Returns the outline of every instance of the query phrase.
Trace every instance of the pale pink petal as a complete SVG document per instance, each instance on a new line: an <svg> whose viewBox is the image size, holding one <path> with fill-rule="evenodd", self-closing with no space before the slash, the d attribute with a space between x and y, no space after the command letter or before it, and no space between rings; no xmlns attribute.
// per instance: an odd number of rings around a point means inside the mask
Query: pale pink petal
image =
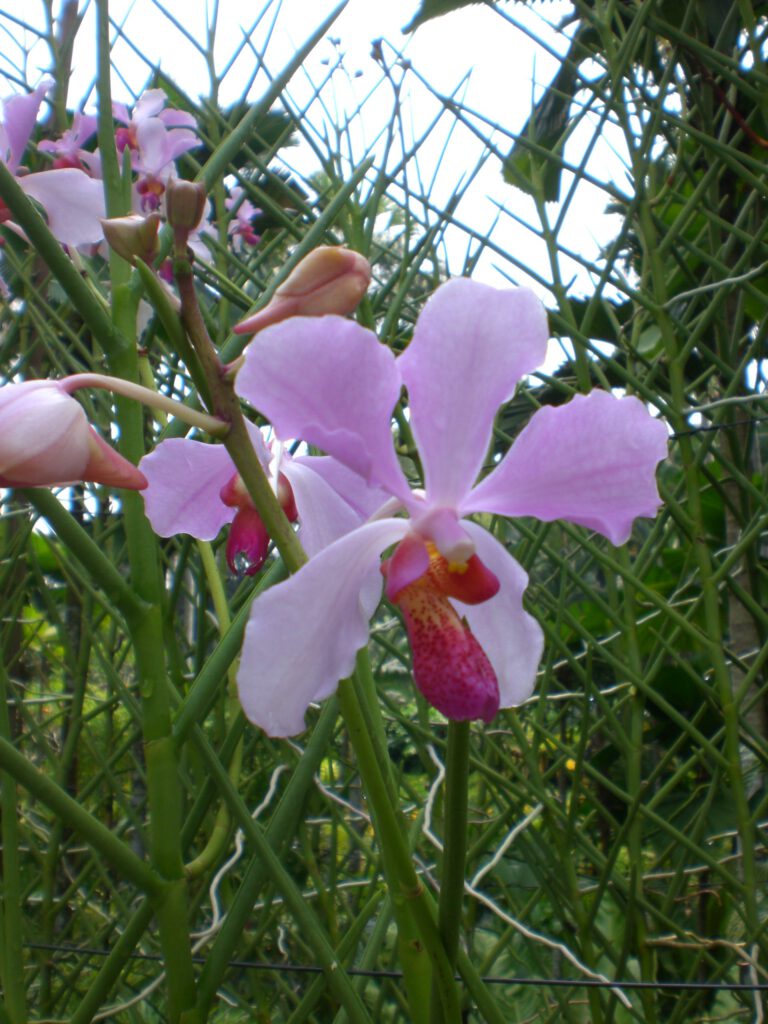
<svg viewBox="0 0 768 1024"><path fill-rule="evenodd" d="M544 362L548 333L544 307L532 292L525 289L496 289L461 277L444 283L427 302L417 322L412 341L398 362L410 399L411 423L424 468L426 490L430 504L456 507L474 484L488 450L494 418L499 406L511 397L520 378Z"/></svg>
<svg viewBox="0 0 768 1024"><path fill-rule="evenodd" d="M223 525L232 521L238 509L224 505L220 498L220 490L232 477L236 471L231 459L223 445L203 443L189 439L174 438L161 441L154 450L141 460L140 467L149 484L143 492L146 514L155 532L164 538L183 532L202 540L213 540Z"/></svg>
<svg viewBox="0 0 768 1024"><path fill-rule="evenodd" d="M112 111L114 119L124 124L129 125L131 122L131 117L128 109L125 104L118 102L112 102Z"/></svg>
<svg viewBox="0 0 768 1024"><path fill-rule="evenodd" d="M290 483L296 505L300 526L300 540L307 554L312 557L339 538L360 526L363 520L335 490L303 460L285 460L281 464L281 471Z"/></svg>
<svg viewBox="0 0 768 1024"><path fill-rule="evenodd" d="M106 216L102 182L90 177L80 170L72 168L64 168L25 175L17 180L24 192L43 206L51 233L63 244L73 247L101 241L104 237L101 221Z"/></svg>
<svg viewBox="0 0 768 1024"><path fill-rule="evenodd" d="M137 100L133 109L133 120L137 125L150 118L155 118L163 109L167 101L167 97L165 93L162 89L157 88L145 90Z"/></svg>
<svg viewBox="0 0 768 1024"><path fill-rule="evenodd" d="M366 520L383 506L390 498L389 493L377 487L367 485L364 479L337 460L329 456L301 456L292 461L307 465L330 485L359 516L361 520Z"/></svg>
<svg viewBox="0 0 768 1024"><path fill-rule="evenodd" d="M246 630L238 676L239 695L246 716L271 736L292 736L305 729L304 716L310 703L324 699L335 690L338 680L349 676L354 668L356 651L368 643L369 623L381 597L382 583L378 555L408 530L407 521L389 519L367 524L336 541L308 562L296 575L268 590L254 602Z"/></svg>
<svg viewBox="0 0 768 1024"><path fill-rule="evenodd" d="M411 495L394 451L390 418L400 390L400 375L390 350L379 343L374 334L352 321L331 315L320 317L297 317L263 329L245 350L245 363L237 375L237 391L273 423L279 438L300 438L332 455L371 484L381 486L391 494L406 499Z"/></svg>
<svg viewBox="0 0 768 1024"><path fill-rule="evenodd" d="M157 175L173 159L168 153L167 141L168 131L160 120L156 118L152 118L139 123L136 130L136 136L139 152L135 160L135 169L148 174Z"/></svg>
<svg viewBox="0 0 768 1024"><path fill-rule="evenodd" d="M197 123L195 116L191 113L172 108L163 110L157 115L164 124L170 128L181 127L185 128L196 129ZM196 144L199 144L199 140L196 140Z"/></svg>
<svg viewBox="0 0 768 1024"><path fill-rule="evenodd" d="M134 166L138 170L149 175L158 176L182 153L200 145L200 141L194 133L186 129L168 129L159 118L152 118L138 123L136 130L136 137L139 150Z"/></svg>
<svg viewBox="0 0 768 1024"><path fill-rule="evenodd" d="M3 104L4 114L4 140L7 153L0 153L0 157L7 163L9 170L15 173L18 168L36 121L40 106L45 95L54 85L53 80L49 78L43 80L37 88L28 94L12 96L6 99Z"/></svg>
<svg viewBox="0 0 768 1024"><path fill-rule="evenodd" d="M111 487L120 487L140 491L148 485L144 475L138 468L109 446L93 429L89 426L89 457L82 473L82 480L96 482Z"/></svg>
<svg viewBox="0 0 768 1024"><path fill-rule="evenodd" d="M577 395L563 406L542 408L536 412L497 468L473 490L463 505L462 512L483 511L509 516L531 515L544 521L563 519L597 531L617 545L626 542L636 516L655 516L660 503L654 475L657 464L666 457L668 438L667 426L651 416L643 404L635 397L618 398L605 391L596 390L587 395Z"/></svg>
<svg viewBox="0 0 768 1024"><path fill-rule="evenodd" d="M498 578L500 585L498 593L487 601L472 605L453 600L460 615L466 618L473 633L489 659L498 679L500 695L500 706L504 708L518 705L529 697L535 686L536 675L544 644L543 632L537 621L522 608L522 596L528 582L527 574L498 541L482 527L470 522L464 522L465 527L475 542L477 554L482 563Z"/></svg>

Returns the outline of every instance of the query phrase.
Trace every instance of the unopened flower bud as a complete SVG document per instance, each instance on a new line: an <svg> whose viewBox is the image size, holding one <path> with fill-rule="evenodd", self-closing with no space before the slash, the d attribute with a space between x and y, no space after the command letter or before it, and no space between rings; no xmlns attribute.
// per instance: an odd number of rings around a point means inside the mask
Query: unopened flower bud
<svg viewBox="0 0 768 1024"><path fill-rule="evenodd" d="M139 490L148 485L143 473L107 445L89 424L82 406L67 392L66 382L39 380L3 386L0 390L0 487L58 486L80 481L90 481L110 486Z"/></svg>
<svg viewBox="0 0 768 1024"><path fill-rule="evenodd" d="M158 234L161 218L158 213L152 213L145 217L137 213L123 217L101 220L105 238L112 249L134 266L137 257L150 266L158 252Z"/></svg>
<svg viewBox="0 0 768 1024"><path fill-rule="evenodd" d="M205 211L207 196L204 185L181 179L170 179L167 184L165 200L166 204L166 215L168 222L175 232L182 231L189 233L199 226Z"/></svg>
<svg viewBox="0 0 768 1024"><path fill-rule="evenodd" d="M321 246L307 253L276 291L266 307L234 327L234 332L252 334L268 326L293 316L320 316L329 314L346 315L355 309L365 294L371 279L371 268L367 259L360 254L341 247Z"/></svg>

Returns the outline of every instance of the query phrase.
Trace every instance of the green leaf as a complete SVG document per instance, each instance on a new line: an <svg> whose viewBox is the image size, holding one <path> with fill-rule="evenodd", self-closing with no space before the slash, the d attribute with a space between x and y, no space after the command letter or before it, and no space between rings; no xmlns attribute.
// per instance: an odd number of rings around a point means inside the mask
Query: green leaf
<svg viewBox="0 0 768 1024"><path fill-rule="evenodd" d="M471 4L487 3L487 0L422 0L421 8L410 22L404 27L403 32L411 32L425 22Z"/></svg>

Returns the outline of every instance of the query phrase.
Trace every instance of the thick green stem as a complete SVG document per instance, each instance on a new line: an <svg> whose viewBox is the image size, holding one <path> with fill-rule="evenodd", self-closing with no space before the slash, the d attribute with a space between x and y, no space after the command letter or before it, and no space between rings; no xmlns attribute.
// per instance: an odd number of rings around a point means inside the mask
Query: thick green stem
<svg viewBox="0 0 768 1024"><path fill-rule="evenodd" d="M396 811L390 799L389 790L378 754L361 707L354 678L340 681L338 692L341 709L353 746L378 836L394 902L402 899L409 908L432 963L434 982L439 991L446 1024L459 1024L461 1017L459 996L452 969L438 930L434 904L418 876Z"/></svg>
<svg viewBox="0 0 768 1024"><path fill-rule="evenodd" d="M470 735L469 722L450 721L448 728L444 806L444 846L438 907L439 911L438 921L440 931L451 965L455 966L458 950L465 875L467 839L468 793Z"/></svg>
<svg viewBox="0 0 768 1024"><path fill-rule="evenodd" d="M468 786L470 735L469 722L450 721L448 728L444 798L443 854L442 858L438 907L438 928L451 968L455 970L461 929L467 841ZM433 992L432 1019L433 1024L441 1024L443 1019L436 992Z"/></svg>

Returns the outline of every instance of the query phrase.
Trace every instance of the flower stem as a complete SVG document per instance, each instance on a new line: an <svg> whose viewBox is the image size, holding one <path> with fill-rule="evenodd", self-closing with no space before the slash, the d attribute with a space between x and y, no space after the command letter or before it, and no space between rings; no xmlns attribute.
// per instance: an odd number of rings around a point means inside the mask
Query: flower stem
<svg viewBox="0 0 768 1024"><path fill-rule="evenodd" d="M188 260L177 258L174 262L175 273L180 295L182 320L210 389L213 413L230 426L223 441L248 491L269 535L277 547L289 571L296 571L307 559L299 541L283 511L252 445L243 413L230 376L222 365L207 331L198 303L191 266Z"/></svg>
<svg viewBox="0 0 768 1024"><path fill-rule="evenodd" d="M25 1024L27 1015L22 948L22 884L19 854L19 818L17 800L16 781L10 773L3 772L0 778L0 837L2 841L2 855L0 859L3 875L3 889L0 904L2 928L2 938L0 958L0 977L3 982L6 1010L10 1024ZM0 659L0 736L10 744L12 740L10 717L8 711L10 688L4 664L4 659Z"/></svg>
<svg viewBox="0 0 768 1024"><path fill-rule="evenodd" d="M438 906L438 928L452 971L456 966L461 925L467 841L467 816L470 734L469 722L450 721L448 727L444 805L443 851ZM431 1024L443 1024L438 995L433 984Z"/></svg>
<svg viewBox="0 0 768 1024"><path fill-rule="evenodd" d="M191 425L203 429L213 436L222 437L229 431L229 424L221 419L191 408L150 388L126 379L95 373L84 373L66 377L61 383L69 393L81 388L90 387L100 388L135 400L147 406L162 410Z"/></svg>
<svg viewBox="0 0 768 1024"><path fill-rule="evenodd" d="M438 930L434 904L417 875L398 815L391 800L381 761L361 707L354 678L341 681L338 691L339 702L355 753L373 817L375 829L380 842L384 864L394 904L401 903L409 908L417 927L419 934L432 962L434 982L438 990L446 1024L459 1024L461 1018L459 997L454 975Z"/></svg>

